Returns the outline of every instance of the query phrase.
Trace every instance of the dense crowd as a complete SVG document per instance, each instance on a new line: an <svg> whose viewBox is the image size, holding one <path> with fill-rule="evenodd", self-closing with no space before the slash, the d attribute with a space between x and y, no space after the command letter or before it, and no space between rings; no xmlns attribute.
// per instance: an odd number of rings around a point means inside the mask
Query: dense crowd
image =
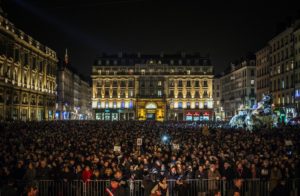
<svg viewBox="0 0 300 196"><path fill-rule="evenodd" d="M29 183L40 180L62 180L66 181L79 180L86 182L93 180L110 180L118 182L131 179L144 181L148 179L160 181L159 185L163 186L164 180L213 179L222 179L226 180L243 179L277 180L299 178L299 156L300 130L286 127L278 129L250 131L226 129L212 123L207 125L183 122L144 122L132 121L112 122L90 121L56 121L54 122L8 122L0 124L0 168L1 188L11 183L21 181ZM137 138L142 138L142 146L137 145ZM115 147L120 146L120 151ZM275 189L276 183L272 185ZM163 188L159 188L162 193Z"/></svg>

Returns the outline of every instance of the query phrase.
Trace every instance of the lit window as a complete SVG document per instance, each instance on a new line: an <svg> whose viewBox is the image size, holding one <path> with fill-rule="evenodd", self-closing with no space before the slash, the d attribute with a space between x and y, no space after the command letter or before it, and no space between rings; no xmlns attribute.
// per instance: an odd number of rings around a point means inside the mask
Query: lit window
<svg viewBox="0 0 300 196"><path fill-rule="evenodd" d="M130 90L129 92L129 96L132 97L133 97L133 90Z"/></svg>
<svg viewBox="0 0 300 196"><path fill-rule="evenodd" d="M251 85L254 85L254 80L251 80Z"/></svg>
<svg viewBox="0 0 300 196"><path fill-rule="evenodd" d="M145 69L142 69L141 72L142 75L145 75Z"/></svg>
<svg viewBox="0 0 300 196"><path fill-rule="evenodd" d="M160 90L158 90L158 96L161 97L162 95L162 91Z"/></svg>
<svg viewBox="0 0 300 196"><path fill-rule="evenodd" d="M191 71L189 70L187 70L187 74L190 75Z"/></svg>
<svg viewBox="0 0 300 196"><path fill-rule="evenodd" d="M282 81L282 86L283 90L285 88L285 84L283 79Z"/></svg>
<svg viewBox="0 0 300 196"><path fill-rule="evenodd" d="M129 108L133 108L133 101L131 99L129 103Z"/></svg>
<svg viewBox="0 0 300 196"><path fill-rule="evenodd" d="M162 82L160 81L158 81L158 86L161 86L162 84Z"/></svg>
<svg viewBox="0 0 300 196"><path fill-rule="evenodd" d="M121 108L125 108L125 102L123 100L121 103Z"/></svg>
<svg viewBox="0 0 300 196"><path fill-rule="evenodd" d="M182 109L182 102L178 102L178 108L181 109Z"/></svg>

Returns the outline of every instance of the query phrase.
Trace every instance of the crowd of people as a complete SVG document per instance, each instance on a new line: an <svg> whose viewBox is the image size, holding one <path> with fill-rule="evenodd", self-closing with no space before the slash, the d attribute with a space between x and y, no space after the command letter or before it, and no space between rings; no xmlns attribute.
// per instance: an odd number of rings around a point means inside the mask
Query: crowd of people
<svg viewBox="0 0 300 196"><path fill-rule="evenodd" d="M140 180L144 183L145 195L168 195L167 180L174 180L179 185L187 180L194 179L224 180L229 181L236 179L248 179L273 180L269 187L275 190L282 180L299 178L299 155L300 133L299 129L287 128L258 130L251 132L242 129L238 130L220 128L212 123L205 125L182 122L150 122L130 121L114 122L92 121L55 121L51 122L4 122L0 124L0 167L1 189L5 190L16 187L19 181L28 184L43 180L66 181L80 180L86 183L95 180L110 180L111 184L105 189L108 195L112 194L121 184L130 180ZM138 143L137 138L142 138ZM151 184L145 182L156 182Z"/></svg>

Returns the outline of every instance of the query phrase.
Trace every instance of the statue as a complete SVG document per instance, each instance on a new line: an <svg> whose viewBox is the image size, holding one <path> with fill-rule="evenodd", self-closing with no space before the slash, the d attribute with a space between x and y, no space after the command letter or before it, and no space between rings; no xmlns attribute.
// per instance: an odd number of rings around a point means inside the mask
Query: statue
<svg viewBox="0 0 300 196"><path fill-rule="evenodd" d="M269 95L263 95L263 99L259 102L253 108L248 110L243 113L238 114L232 117L232 118L229 123L230 127L235 128L244 128L251 131L257 129L264 127L268 127L269 128L277 124L277 116L273 113L272 108L272 104L273 100L272 95L268 94Z"/></svg>

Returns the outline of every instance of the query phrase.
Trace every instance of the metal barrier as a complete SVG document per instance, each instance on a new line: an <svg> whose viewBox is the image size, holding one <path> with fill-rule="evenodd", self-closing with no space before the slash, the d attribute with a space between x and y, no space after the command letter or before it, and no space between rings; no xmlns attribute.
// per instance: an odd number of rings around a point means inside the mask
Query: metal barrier
<svg viewBox="0 0 300 196"><path fill-rule="evenodd" d="M84 181L60 181L45 180L37 182L39 194L39 196L104 196L106 191L105 189L110 185L110 181L103 180L83 182ZM168 188L169 196L178 196L182 195L187 196L201 196L214 195L218 194L224 196L230 195L234 188L234 184L232 181L218 180L210 180L206 179L202 180L192 179L182 181L168 180ZM267 196L271 195L272 191L277 191L278 186L282 185L280 180L272 180L266 181L258 179L248 179L243 181L243 184L241 190L241 195L246 196L250 196L254 195L261 196ZM153 187L156 185L156 182L138 180L132 181L131 180L122 182L122 188L126 196L149 196ZM300 179L295 179L291 180L287 180L284 185L288 191L287 196L297 196L299 193ZM3 191L0 190L0 196L5 195ZM23 182L21 186L16 187L25 187ZM19 190L20 194L24 190Z"/></svg>

